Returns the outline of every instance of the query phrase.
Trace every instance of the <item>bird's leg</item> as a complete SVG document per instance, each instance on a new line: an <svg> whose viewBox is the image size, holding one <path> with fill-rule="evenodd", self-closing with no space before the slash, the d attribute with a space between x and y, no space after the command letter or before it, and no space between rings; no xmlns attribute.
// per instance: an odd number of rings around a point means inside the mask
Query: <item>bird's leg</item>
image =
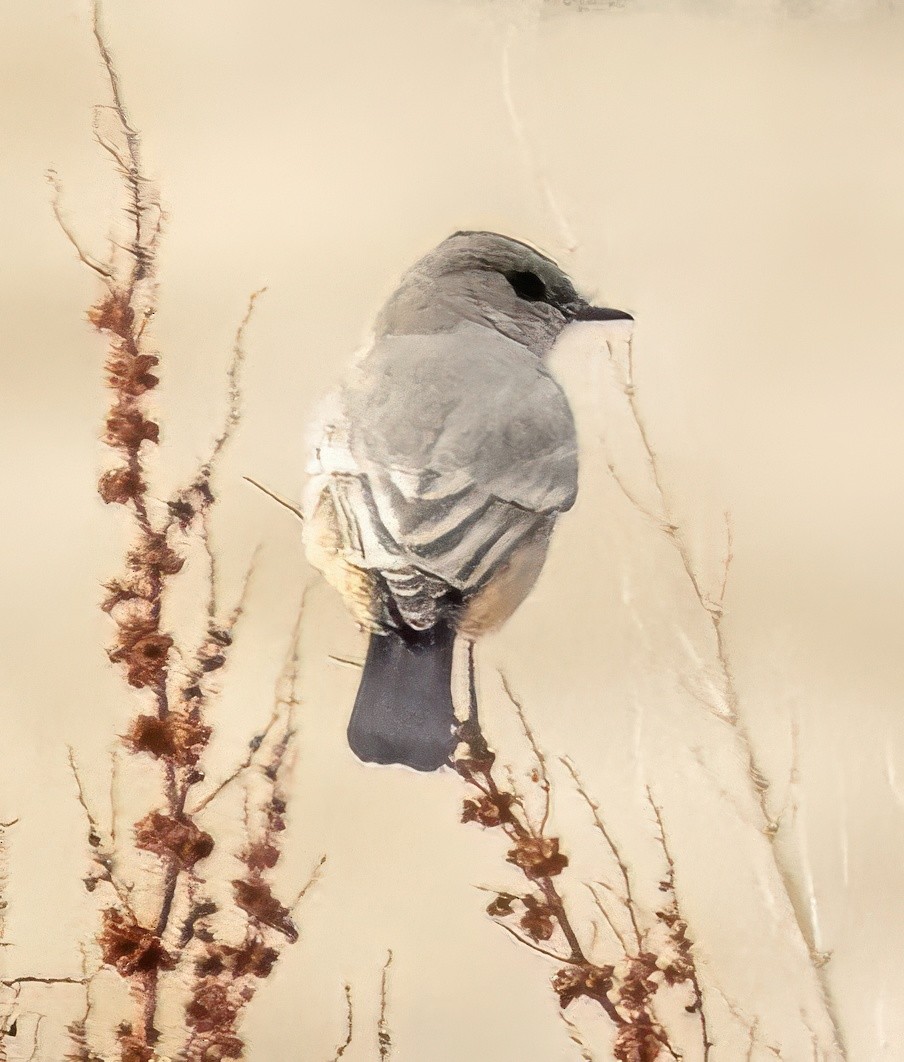
<svg viewBox="0 0 904 1062"><path fill-rule="evenodd" d="M479 731L478 705L477 701L476 680L475 647L475 640L468 640L467 645L468 700L468 715L467 722Z"/></svg>
<svg viewBox="0 0 904 1062"><path fill-rule="evenodd" d="M480 727L478 711L476 680L475 641L468 639L467 644L468 709L467 719L459 726L458 733L459 740L467 746L467 755L469 759L477 761L487 761L491 764L493 758Z"/></svg>

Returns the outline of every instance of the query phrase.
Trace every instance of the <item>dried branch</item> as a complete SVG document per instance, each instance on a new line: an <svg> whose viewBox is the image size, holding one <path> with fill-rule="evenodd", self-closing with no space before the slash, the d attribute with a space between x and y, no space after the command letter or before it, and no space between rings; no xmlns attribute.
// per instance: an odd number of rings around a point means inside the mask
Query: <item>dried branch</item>
<svg viewBox="0 0 904 1062"><path fill-rule="evenodd" d="M351 987L347 982L344 986L344 990L346 1002L346 1021L345 1038L337 1047L332 1062L338 1062L352 1042L353 1036L353 1019L354 1021Z"/></svg>
<svg viewBox="0 0 904 1062"><path fill-rule="evenodd" d="M8 906L5 896L7 881L7 853L5 832L20 821L16 818L11 820L0 823L0 946L7 946L8 942L2 940L6 930L6 917Z"/></svg>
<svg viewBox="0 0 904 1062"><path fill-rule="evenodd" d="M657 965L657 956L639 947L634 955L627 953L620 934L612 928L621 945L623 973L616 973L616 963L598 966L589 959L580 942L559 879L569 860L560 850L559 839L546 834L549 816L545 814L538 830L531 827L509 772L509 789L501 788L494 775L495 755L489 748L478 723L473 649L468 654L470 703L468 719L458 728L462 750L453 764L460 775L479 792L478 798L465 800L462 821L502 830L514 845L507 857L538 891L519 896L498 892L486 910L517 943L561 964L552 981L562 1011L581 996L596 1002L616 1028L615 1058L620 1062L640 1059L651 1062L664 1050L675 1059L679 1058L666 1031L653 1015L651 999L660 986L661 971ZM531 779L543 794L545 806L551 790L548 762L526 718L524 708L505 685L506 692L514 706L538 766ZM558 935L569 949L568 954L553 950L545 942ZM518 930L505 921L521 911ZM626 873L625 865L616 848L614 854ZM633 901L629 877L626 886ZM583 786L575 771L576 784Z"/></svg>
<svg viewBox="0 0 904 1062"><path fill-rule="evenodd" d="M32 1048L25 1062L34 1062L39 1058L40 1040L40 1031L41 1025L45 1018L45 1014L41 1013L37 1015L33 1032L33 1039Z"/></svg>
<svg viewBox="0 0 904 1062"><path fill-rule="evenodd" d="M304 515L301 509L271 489L266 487L254 479L248 476L244 476L243 479L255 487L263 493L294 514L300 521L304 522Z"/></svg>
<svg viewBox="0 0 904 1062"><path fill-rule="evenodd" d="M318 862L312 872L308 880L299 892L290 907L290 911L294 914L296 910L312 887L318 883L322 875L322 870L327 861L327 856L323 855Z"/></svg>
<svg viewBox="0 0 904 1062"><path fill-rule="evenodd" d="M86 817L88 824L88 843L96 869L94 873L84 880L85 888L92 893L99 882L106 883L112 888L124 910L131 914L132 910L130 898L131 886L120 881L115 869L115 850L112 837L109 847L104 846L98 821L91 811L87 802L84 787L76 763L73 749L68 746L68 761L76 784L78 801Z"/></svg>
<svg viewBox="0 0 904 1062"><path fill-rule="evenodd" d="M599 804L591 798L573 762L567 757L561 757L560 760L571 776L577 792L590 809L594 824L605 840L606 845L618 868L623 884L623 893L621 901L629 917L637 949L641 949L643 945L643 936L637 918L637 905L632 890L631 878L625 861L610 831L601 817Z"/></svg>
<svg viewBox="0 0 904 1062"><path fill-rule="evenodd" d="M838 1051L843 1059L846 1053L838 1017L827 977L822 971L824 958L812 936L808 923L795 898L793 871L775 843L780 823L771 812L769 801L769 782L762 768L746 721L741 712L741 704L723 625L724 605L734 553L733 533L730 518L726 513L726 549L717 591L714 595L708 594L699 576L684 530L676 517L646 421L639 403L634 377L633 338L628 338L624 363L620 364L611 343L607 343L611 364L622 372L620 383L638 436L657 498L663 530L673 546L693 595L709 625L715 661L721 677L723 705L707 705L715 716L731 725L742 754L749 782L760 812L760 829L770 842L771 860L793 912L797 930L811 957L811 964ZM627 497L645 515L649 515L633 502L631 494L625 492Z"/></svg>
<svg viewBox="0 0 904 1062"><path fill-rule="evenodd" d="M215 440L209 457L202 467L203 472L208 480L220 455L234 434L240 422L242 410L241 402L242 394L240 384L240 375L245 358L244 339L254 311L255 305L259 297L267 291L266 286L255 291L250 295L246 311L237 329L234 340L232 357L227 373L229 405L224 425L220 433Z"/></svg>
<svg viewBox="0 0 904 1062"><path fill-rule="evenodd" d="M675 984L686 982L690 985L692 992L692 1003L687 1009L697 1015L699 1021L703 1061L708 1062L711 1042L708 1030L704 998L693 952L693 944L686 935L687 922L682 913L676 886L676 866L668 841L661 810L653 797L651 789L647 785L646 794L657 824L657 838L667 866L666 877L660 887L670 899L665 910L657 913L659 918L668 928L678 956L675 962L666 971L666 976Z"/></svg>
<svg viewBox="0 0 904 1062"><path fill-rule="evenodd" d="M159 771L161 803L134 825L134 850L155 856L153 880L142 894L142 910L131 901L131 889L115 873L117 831L116 810L118 758L114 755L110 779L112 822L107 844L86 798L72 750L69 759L88 826L88 840L95 868L84 883L91 892L101 880L114 888L113 905L104 908L97 941L103 965L116 971L128 985L137 1010L133 1020L120 1023L117 1034L122 1062L147 1062L157 1054L157 1018L166 974L190 988L186 1040L178 1054L187 1059L238 1057L244 1048L235 1030L239 1015L255 993L251 979L268 977L279 952L267 938L274 930L291 942L298 935L288 911L274 898L265 874L278 861L286 804L283 785L298 696L297 624L293 636L291 693L276 704L271 726L252 743L252 756L201 802L192 798L205 773L199 763L210 742L209 707L219 691L212 676L228 663L239 617L243 614L254 560L250 564L236 606L223 622L217 617L217 562L210 540L214 472L241 418L241 372L245 358L245 338L260 291L254 293L238 326L227 373L227 410L208 456L188 484L161 507L150 490L146 459L159 442L160 429L149 408L148 394L158 386L159 353L149 347L148 325L156 310L157 255L164 216L155 186L142 171L140 134L127 113L119 73L104 34L99 1L93 4L93 33L113 102L94 111L94 137L116 166L124 191L123 226L129 236L112 235L108 263L86 253L63 217L57 176L50 174L53 214L82 262L104 281L105 292L87 316L108 344L107 368L110 402L102 435L117 463L101 475L98 488L104 502L125 507L133 517L134 540L126 556L124 573L107 584L103 607L116 631L108 654L143 705L122 740L133 755L149 757ZM215 839L196 824L193 817L250 764L254 754L272 735L280 734L260 766L269 790L262 806L262 828L250 831L243 856L248 874L233 883L235 909L247 919L246 943L240 949L217 940L216 905L199 894L202 881L195 868L214 849ZM185 562L198 554L207 557L206 627L198 645L187 645L163 627L166 601ZM90 1043L86 1019L72 1024L72 1058L84 1062L99 1056ZM204 944L206 968L192 952Z"/></svg>
<svg viewBox="0 0 904 1062"><path fill-rule="evenodd" d="M58 225L62 232L74 249L81 262L97 274L109 284L114 275L112 269L84 250L64 218L61 205L62 189L56 170L47 170L46 178L51 188L51 206Z"/></svg>
<svg viewBox="0 0 904 1062"><path fill-rule="evenodd" d="M519 719L523 731L529 743L536 762L539 779L538 783L544 795L544 810L541 822L537 833L543 835L549 820L551 801L551 789L545 756L538 744L532 729L528 724L522 704L512 691L504 673L500 669L499 674L506 696L514 708Z"/></svg>
<svg viewBox="0 0 904 1062"><path fill-rule="evenodd" d="M381 1062L391 1058L393 1044L387 1018L387 989L389 969L393 961L393 953L390 949L387 954L387 958L382 969L380 993L380 1004L377 1029L378 1037L378 1047Z"/></svg>

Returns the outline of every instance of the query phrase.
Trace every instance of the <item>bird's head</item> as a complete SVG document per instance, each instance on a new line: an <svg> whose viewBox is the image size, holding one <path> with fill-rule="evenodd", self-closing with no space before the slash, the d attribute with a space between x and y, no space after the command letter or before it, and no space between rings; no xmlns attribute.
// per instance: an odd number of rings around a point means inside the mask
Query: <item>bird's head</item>
<svg viewBox="0 0 904 1062"><path fill-rule="evenodd" d="M594 306L578 294L571 280L554 261L523 242L492 232L466 231L454 233L415 264L404 276L401 285L385 305L377 322L377 334L428 334L450 330L465 320L497 331L530 347L538 356L546 353L564 327L572 321L634 320L630 314L617 310Z"/></svg>

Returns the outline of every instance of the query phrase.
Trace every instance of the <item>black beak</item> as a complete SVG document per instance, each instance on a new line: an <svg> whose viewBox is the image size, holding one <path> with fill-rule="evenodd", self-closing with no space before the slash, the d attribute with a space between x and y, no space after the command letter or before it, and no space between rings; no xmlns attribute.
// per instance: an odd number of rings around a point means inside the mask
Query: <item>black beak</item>
<svg viewBox="0 0 904 1062"><path fill-rule="evenodd" d="M633 316L626 312L615 309L594 306L588 303L584 303L571 311L569 315L571 320L580 321L604 321L623 320L634 321Z"/></svg>

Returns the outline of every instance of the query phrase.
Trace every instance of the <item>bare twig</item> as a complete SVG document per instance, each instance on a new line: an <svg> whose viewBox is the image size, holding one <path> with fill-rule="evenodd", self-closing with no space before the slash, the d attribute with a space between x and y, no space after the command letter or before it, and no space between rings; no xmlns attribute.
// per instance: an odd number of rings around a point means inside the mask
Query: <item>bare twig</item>
<svg viewBox="0 0 904 1062"><path fill-rule="evenodd" d="M45 1014L39 1013L36 1017L35 1025L33 1031L33 1039L32 1048L25 1062L34 1062L39 1059L40 1039L40 1031L42 1023L45 1018Z"/></svg>
<svg viewBox="0 0 904 1062"><path fill-rule="evenodd" d="M720 708L710 707L714 714L732 727L742 754L751 788L760 812L760 828L770 843L771 859L794 915L796 927L811 956L811 964L837 1047L842 1059L846 1057L845 1045L829 984L818 958L821 954L814 941L807 921L796 900L792 870L775 844L779 826L770 809L768 780L760 765L750 732L740 709L740 700L723 626L724 604L734 552L733 535L730 518L726 513L726 548L717 592L713 597L707 593L698 574L685 533L674 514L669 494L665 487L660 465L638 398L634 377L633 337L627 340L621 383L635 429L638 435L658 501L663 529L673 546L692 592L710 627L714 656L720 673L724 703ZM619 367L612 344L607 343L613 366Z"/></svg>
<svg viewBox="0 0 904 1062"><path fill-rule="evenodd" d="M591 894L599 911L626 955L630 952L630 950L626 939L616 925L601 898L591 884L585 883L588 890Z"/></svg>
<svg viewBox="0 0 904 1062"><path fill-rule="evenodd" d="M87 983L85 978L60 977L48 977L27 975L8 979L0 979L0 985L7 987L29 983L49 985L65 984L76 985L84 985Z"/></svg>
<svg viewBox="0 0 904 1062"><path fill-rule="evenodd" d="M551 801L551 789L545 755L539 746L533 731L528 723L522 704L512 691L507 678L500 669L499 673L503 688L508 699L514 708L519 719L523 731L531 747L536 762L539 775L539 785L544 795L544 810L538 833L543 835L549 820Z"/></svg>
<svg viewBox="0 0 904 1062"><path fill-rule="evenodd" d="M591 798L573 762L567 757L561 757L560 760L571 776L578 793L590 809L595 827L601 833L610 852L617 865L624 887L624 895L620 898L630 920L637 948L642 948L643 936L637 918L637 908L632 889L631 879L627 865L609 829L601 817L599 804Z"/></svg>
<svg viewBox="0 0 904 1062"><path fill-rule="evenodd" d="M322 875L322 870L327 861L327 856L323 855L315 867L306 883L300 890L295 899L290 906L290 911L294 914L297 909L311 888L318 883Z"/></svg>
<svg viewBox="0 0 904 1062"><path fill-rule="evenodd" d="M560 1010L559 1015L569 1032L569 1038L577 1047L583 1062L595 1062L594 1057L576 1025L569 1019L565 1012Z"/></svg>
<svg viewBox="0 0 904 1062"><path fill-rule="evenodd" d="M130 890L118 877L115 871L115 852L111 846L109 851L104 845L100 827L88 804L80 774L75 761L74 751L71 746L67 749L69 765L76 783L78 801L86 817L88 824L88 842L97 871L96 879L109 885L115 892L122 906L127 912L131 913Z"/></svg>
<svg viewBox="0 0 904 1062"><path fill-rule="evenodd" d="M92 270L109 285L114 275L112 269L84 250L63 216L61 204L62 190L57 173L53 170L49 170L46 175L47 180L51 188L51 204L54 215L59 227L66 238L75 250L78 257L82 263Z"/></svg>
<svg viewBox="0 0 904 1062"><path fill-rule="evenodd" d="M194 816L200 813L229 786L246 772L255 763L255 758L263 744L270 735L281 718L280 706L276 705L263 730L249 742L248 751L244 759L212 790L192 807L189 814Z"/></svg>
<svg viewBox="0 0 904 1062"><path fill-rule="evenodd" d="M661 810L653 797L651 789L647 785L646 794L657 824L657 838L667 865L665 884L673 907L674 921L661 913L660 917L670 927L672 938L678 948L682 960L681 971L692 988L693 1002L689 1009L697 1015L700 1027L703 1062L707 1062L712 1044L708 1029L704 998L697 971L692 945L685 935L687 923L682 914L676 887L676 865L668 841Z"/></svg>
<svg viewBox="0 0 904 1062"><path fill-rule="evenodd" d="M304 515L301 509L274 491L266 487L253 478L245 475L243 479L255 487L263 493L294 514L300 521L304 522Z"/></svg>
<svg viewBox="0 0 904 1062"><path fill-rule="evenodd" d="M240 375L245 358L244 339L258 298L268 290L265 286L250 294L246 311L237 329L234 340L232 357L227 373L229 405L224 424L220 433L215 440L209 457L201 468L208 479L219 456L231 438L241 419L241 398Z"/></svg>
<svg viewBox="0 0 904 1062"><path fill-rule="evenodd" d="M333 1057L332 1062L338 1062L342 1057L352 1042L353 1036L353 1022L354 1018L350 983L344 984L344 990L346 1002L346 1021L345 1038L338 1046Z"/></svg>
<svg viewBox="0 0 904 1062"><path fill-rule="evenodd" d="M331 654L327 657L331 661L351 668L360 670L364 665L362 661L352 659Z"/></svg>
<svg viewBox="0 0 904 1062"><path fill-rule="evenodd" d="M581 961L571 956L563 956L542 947L519 933L503 921L496 920L496 924L515 939L518 943L536 952L561 964L568 964L577 965Z"/></svg>
<svg viewBox="0 0 904 1062"><path fill-rule="evenodd" d="M393 961L393 953L390 949L387 954L387 958L382 969L380 993L380 1004L377 1029L378 1035L378 1046L381 1062L390 1058L393 1044L387 1018L387 989L389 969Z"/></svg>

